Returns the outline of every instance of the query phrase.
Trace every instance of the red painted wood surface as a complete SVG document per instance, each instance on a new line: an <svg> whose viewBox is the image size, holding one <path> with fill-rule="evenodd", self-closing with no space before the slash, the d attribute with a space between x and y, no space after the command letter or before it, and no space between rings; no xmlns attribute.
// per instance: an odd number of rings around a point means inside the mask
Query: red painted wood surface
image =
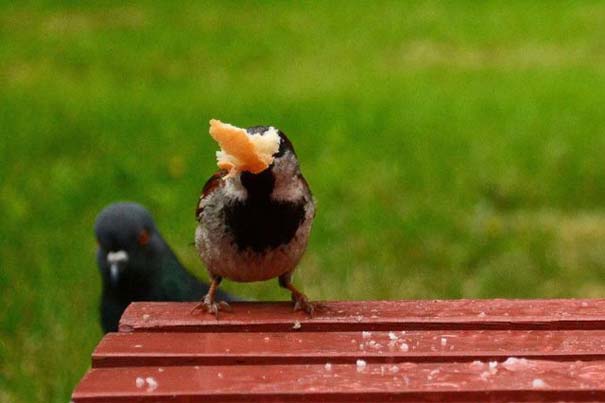
<svg viewBox="0 0 605 403"><path fill-rule="evenodd" d="M224 366L150 367L133 367L114 369L93 369L84 379L75 397L76 401L96 402L100 393L110 397L140 397L141 401L156 401L161 397L175 401L186 401L204 391L204 401L266 399L323 401L329 398L349 400L375 401L379 399L416 400L420 397L437 401L447 397L464 399L471 396L487 398L497 397L511 400L538 399L541 394L554 396L558 399L572 399L576 396L594 400L605 399L605 362L578 363L533 361L525 362L521 368L512 366L508 369L502 364L490 369L489 363L441 363L369 364L360 371L356 365L332 364L329 371L324 365L260 365L256 367L229 365ZM137 387L136 378L143 379L152 378L154 383Z"/></svg>
<svg viewBox="0 0 605 403"><path fill-rule="evenodd" d="M358 359L374 362L388 363L397 362L467 362L475 360L505 360L509 357L527 357L560 361L595 360L605 360L605 331L475 331L466 330L462 331L419 331L369 332L243 333L117 333L106 335L93 354L93 367L144 366L215 365L296 364L333 362L344 363L354 363Z"/></svg>
<svg viewBox="0 0 605 403"><path fill-rule="evenodd" d="M313 319L292 311L289 303L235 303L232 313L223 313L219 320L205 313L191 313L191 303L137 303L130 306L122 318L120 332L106 335L93 354L93 367L78 385L72 397L74 402L243 401L419 401L605 401L605 300L459 300L455 301L406 301L324 302Z"/></svg>
<svg viewBox="0 0 605 403"><path fill-rule="evenodd" d="M134 303L125 312L120 323L120 331L169 331L173 332L216 331L226 332L257 331L289 331L297 320L301 325L299 331L340 331L363 330L492 329L605 329L605 299L585 300L501 300L443 300L421 301L364 301L317 303L315 316L311 320L303 312L292 312L291 303L233 303L233 313L223 312L218 322L213 316L201 313L190 315L195 303L184 303L175 305L170 303Z"/></svg>

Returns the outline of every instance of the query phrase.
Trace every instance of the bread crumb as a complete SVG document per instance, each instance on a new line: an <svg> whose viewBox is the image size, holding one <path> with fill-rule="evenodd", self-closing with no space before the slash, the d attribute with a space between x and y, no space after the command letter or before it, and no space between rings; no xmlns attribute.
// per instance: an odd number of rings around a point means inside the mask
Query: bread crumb
<svg viewBox="0 0 605 403"><path fill-rule="evenodd" d="M148 385L147 392L151 392L155 390L158 386L158 384L156 380L152 377L148 377L144 380L146 381Z"/></svg>
<svg viewBox="0 0 605 403"><path fill-rule="evenodd" d="M273 161L273 155L278 152L281 139L277 131L274 127L270 127L262 134L250 134L244 129L219 121L221 120L211 119L209 133L219 144L221 150L216 153L218 167L229 171L229 175L233 175L238 172L247 171L256 174L265 170Z"/></svg>
<svg viewBox="0 0 605 403"><path fill-rule="evenodd" d="M528 365L528 361L524 358L508 357L502 364L507 370L512 371L513 371L526 368Z"/></svg>

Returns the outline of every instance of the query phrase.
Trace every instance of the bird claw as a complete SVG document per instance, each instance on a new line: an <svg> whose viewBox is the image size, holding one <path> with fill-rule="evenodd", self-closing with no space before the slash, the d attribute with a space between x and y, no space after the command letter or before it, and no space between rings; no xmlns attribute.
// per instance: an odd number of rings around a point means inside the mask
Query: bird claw
<svg viewBox="0 0 605 403"><path fill-rule="evenodd" d="M231 306L225 301L218 301L219 309L221 309L227 312L231 312L233 311Z"/></svg>
<svg viewBox="0 0 605 403"><path fill-rule="evenodd" d="M219 315L219 311L223 310L224 311L231 312L232 310L229 304L225 301L220 301L216 302L207 294L191 311L192 315L196 310L202 310L214 315L218 321Z"/></svg>
<svg viewBox="0 0 605 403"><path fill-rule="evenodd" d="M298 311L301 310L308 314L310 316L308 317L313 317L314 309L314 305L310 303L305 295L301 294L298 295L292 294L292 299L294 303L294 311Z"/></svg>

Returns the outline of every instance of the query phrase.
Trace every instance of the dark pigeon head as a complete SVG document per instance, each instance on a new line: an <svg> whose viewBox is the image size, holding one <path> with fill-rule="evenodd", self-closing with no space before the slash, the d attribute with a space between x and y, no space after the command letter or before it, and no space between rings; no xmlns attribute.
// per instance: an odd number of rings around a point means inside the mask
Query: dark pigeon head
<svg viewBox="0 0 605 403"><path fill-rule="evenodd" d="M144 207L136 203L128 202L119 202L110 205L103 209L97 217L94 227L95 234L98 244L97 259L105 287L114 288L123 288L124 285L133 286L137 278L141 278L146 270L150 270L152 266L150 263L163 243L150 214Z"/></svg>

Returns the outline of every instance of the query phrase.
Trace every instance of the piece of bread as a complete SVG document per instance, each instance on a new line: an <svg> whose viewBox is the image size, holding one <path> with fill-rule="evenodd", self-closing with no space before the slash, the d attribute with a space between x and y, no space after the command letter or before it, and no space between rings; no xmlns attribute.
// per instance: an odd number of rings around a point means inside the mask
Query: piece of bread
<svg viewBox="0 0 605 403"><path fill-rule="evenodd" d="M273 161L273 155L279 150L280 140L279 134L275 128L271 127L263 134L249 134L246 130L220 121L221 120L211 119L209 133L219 144L221 151L216 152L217 160L217 164L219 168L228 170L230 175L243 171L247 171L256 174L265 170Z"/></svg>

